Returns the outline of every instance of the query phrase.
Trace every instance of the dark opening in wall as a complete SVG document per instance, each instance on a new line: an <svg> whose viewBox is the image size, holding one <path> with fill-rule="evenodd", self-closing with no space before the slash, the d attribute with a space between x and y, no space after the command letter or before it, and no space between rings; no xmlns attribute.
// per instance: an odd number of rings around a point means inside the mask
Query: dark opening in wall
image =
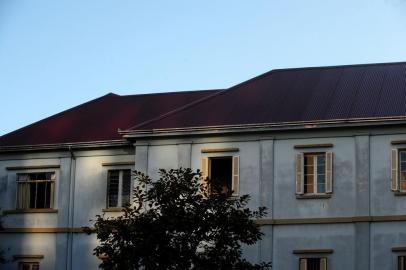
<svg viewBox="0 0 406 270"><path fill-rule="evenodd" d="M221 192L225 193L229 196L231 196L232 190L232 157L212 157L214 158L210 158L210 178L214 184L219 185L217 186L221 187Z"/></svg>

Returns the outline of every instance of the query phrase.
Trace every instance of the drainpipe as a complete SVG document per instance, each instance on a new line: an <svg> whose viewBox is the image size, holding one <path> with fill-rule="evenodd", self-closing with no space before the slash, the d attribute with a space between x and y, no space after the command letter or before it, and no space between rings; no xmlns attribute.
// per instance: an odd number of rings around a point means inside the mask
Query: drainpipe
<svg viewBox="0 0 406 270"><path fill-rule="evenodd" d="M72 270L72 261L73 255L72 257L73 247L73 236L74 214L74 204L75 182L76 162L76 158L72 149L70 145L68 149L70 153L70 169L69 178L70 180L69 185L68 208L68 230L67 235L66 258L66 270Z"/></svg>

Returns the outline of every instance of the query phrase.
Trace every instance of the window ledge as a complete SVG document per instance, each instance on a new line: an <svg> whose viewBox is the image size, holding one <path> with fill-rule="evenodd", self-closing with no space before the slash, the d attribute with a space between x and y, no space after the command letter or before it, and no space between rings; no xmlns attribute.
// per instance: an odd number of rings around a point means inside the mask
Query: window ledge
<svg viewBox="0 0 406 270"><path fill-rule="evenodd" d="M406 196L406 191L395 191L394 194L396 196Z"/></svg>
<svg viewBox="0 0 406 270"><path fill-rule="evenodd" d="M106 208L102 209L102 212L120 212L124 211L124 208L122 207L116 207L112 208Z"/></svg>
<svg viewBox="0 0 406 270"><path fill-rule="evenodd" d="M12 210L5 210L4 209L3 214L7 215L8 214L17 214L34 213L56 213L59 211L56 209L14 209Z"/></svg>
<svg viewBox="0 0 406 270"><path fill-rule="evenodd" d="M296 194L296 198L299 199L326 199L331 198L331 194L304 194L302 195Z"/></svg>

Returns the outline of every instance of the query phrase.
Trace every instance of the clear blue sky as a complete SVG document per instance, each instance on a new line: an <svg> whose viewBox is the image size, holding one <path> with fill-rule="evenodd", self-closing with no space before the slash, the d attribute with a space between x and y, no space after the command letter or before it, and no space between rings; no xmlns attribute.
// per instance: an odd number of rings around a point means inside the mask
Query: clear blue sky
<svg viewBox="0 0 406 270"><path fill-rule="evenodd" d="M130 94L201 89L225 88L275 68L401 61L406 61L406 0L249 0L182 0L57 0L0 0L0 135L11 131L84 102L111 92L124 95Z"/></svg>

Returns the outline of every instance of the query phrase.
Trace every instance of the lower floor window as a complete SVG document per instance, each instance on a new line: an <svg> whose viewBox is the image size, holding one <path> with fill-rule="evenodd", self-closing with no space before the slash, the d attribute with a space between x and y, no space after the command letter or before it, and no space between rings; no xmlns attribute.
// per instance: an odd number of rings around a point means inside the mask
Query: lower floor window
<svg viewBox="0 0 406 270"><path fill-rule="evenodd" d="M327 258L301 258L299 261L299 270L327 270Z"/></svg>
<svg viewBox="0 0 406 270"><path fill-rule="evenodd" d="M39 263L37 262L20 262L19 265L19 270L39 270Z"/></svg>
<svg viewBox="0 0 406 270"><path fill-rule="evenodd" d="M398 259L398 270L406 270L406 263L405 265L406 260L406 256L399 256Z"/></svg>

